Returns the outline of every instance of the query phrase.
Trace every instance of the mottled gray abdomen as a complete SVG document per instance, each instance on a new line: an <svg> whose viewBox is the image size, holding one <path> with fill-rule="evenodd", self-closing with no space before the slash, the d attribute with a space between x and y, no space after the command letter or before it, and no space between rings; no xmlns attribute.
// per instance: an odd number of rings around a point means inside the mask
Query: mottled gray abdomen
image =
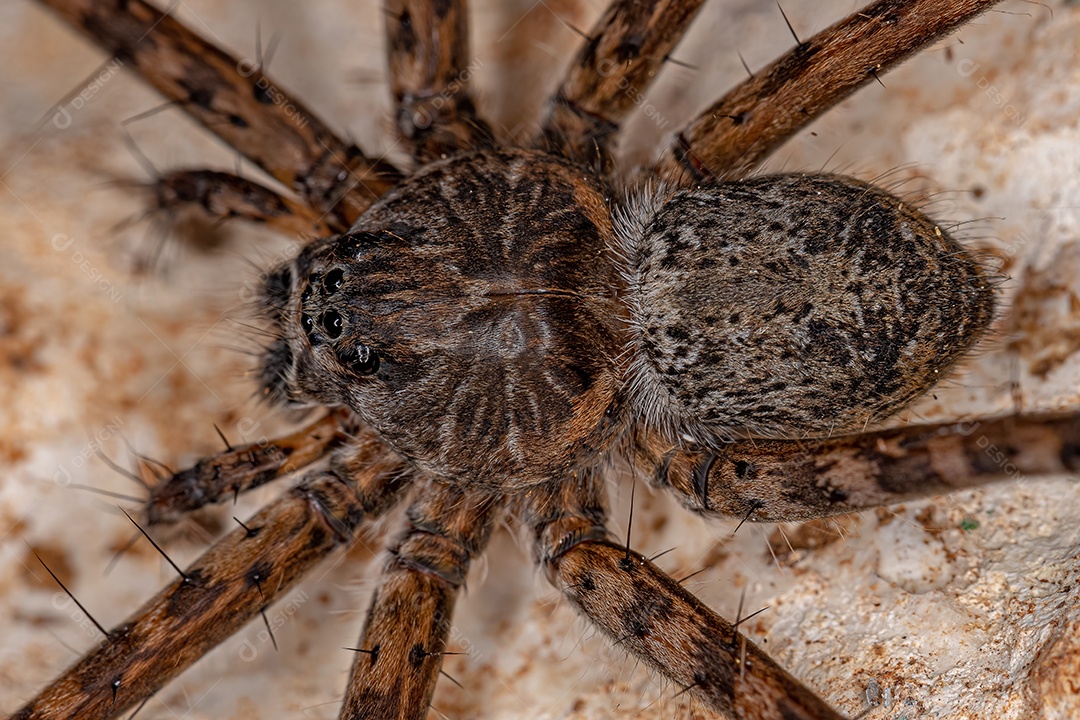
<svg viewBox="0 0 1080 720"><path fill-rule="evenodd" d="M635 353L632 380L636 405L644 417L684 434L726 437L734 435L817 436L862 429L866 424L896 412L924 392L980 337L993 316L993 292L986 271L959 245L921 213L884 191L854 179L836 176L779 175L698 188L654 191L621 212L618 226L633 322Z"/></svg>

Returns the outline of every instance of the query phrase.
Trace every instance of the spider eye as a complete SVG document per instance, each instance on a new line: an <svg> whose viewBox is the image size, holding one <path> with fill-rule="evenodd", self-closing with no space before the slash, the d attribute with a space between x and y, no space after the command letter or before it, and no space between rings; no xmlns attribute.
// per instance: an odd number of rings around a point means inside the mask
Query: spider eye
<svg viewBox="0 0 1080 720"><path fill-rule="evenodd" d="M341 335L343 328L343 318L337 311L329 310L322 315L322 324L325 331L331 339L336 339Z"/></svg>
<svg viewBox="0 0 1080 720"><path fill-rule="evenodd" d="M365 345L359 345L343 349L338 354L338 359L344 366L357 375L371 375L378 371L380 364L379 354L372 347Z"/></svg>
<svg viewBox="0 0 1080 720"><path fill-rule="evenodd" d="M306 304L310 299L314 292L315 285L321 281L322 277L322 273L312 273L308 278L308 283L301 295L301 301Z"/></svg>
<svg viewBox="0 0 1080 720"><path fill-rule="evenodd" d="M339 268L335 268L326 275L323 281L324 290L327 294L331 294L337 291L343 283L344 277L344 271Z"/></svg>
<svg viewBox="0 0 1080 720"><path fill-rule="evenodd" d="M310 340L315 328L314 319L306 313L301 316L301 323L305 332Z"/></svg>

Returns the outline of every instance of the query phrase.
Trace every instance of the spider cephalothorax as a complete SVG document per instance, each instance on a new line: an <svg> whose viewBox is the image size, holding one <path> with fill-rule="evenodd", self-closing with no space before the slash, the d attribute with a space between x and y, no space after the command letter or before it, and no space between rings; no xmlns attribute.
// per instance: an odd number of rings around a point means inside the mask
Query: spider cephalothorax
<svg viewBox="0 0 1080 720"><path fill-rule="evenodd" d="M533 485L570 471L605 449L618 428L614 400L622 373L618 361L627 338L617 298L620 280L610 256L613 231L604 188L571 163L544 154L521 151L483 151L432 164L379 201L346 234L313 243L305 249L282 276L294 278L288 300L277 294L285 289L275 272L265 305L279 308L283 340L272 347L263 366L272 396L353 408L402 454L426 470L474 484L508 487Z"/></svg>

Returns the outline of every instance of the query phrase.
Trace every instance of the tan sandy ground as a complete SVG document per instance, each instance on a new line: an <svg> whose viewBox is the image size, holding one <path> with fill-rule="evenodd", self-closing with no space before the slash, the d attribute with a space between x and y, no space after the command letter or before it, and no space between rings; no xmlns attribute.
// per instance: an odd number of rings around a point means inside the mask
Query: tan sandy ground
<svg viewBox="0 0 1080 720"><path fill-rule="evenodd" d="M81 484L128 494L137 489L93 457L95 446L126 463L125 439L140 451L179 467L219 448L214 422L236 441L274 433L286 423L252 401L238 327L222 318L241 307L252 267L289 252L289 242L231 225L211 251L168 244L163 274L133 275L133 259L159 240L147 223L122 232L114 227L146 207L134 193L104 184L119 178L146 178L124 144L119 122L160 103L126 72L109 73L63 121L36 126L51 105L85 80L105 58L32 3L14 0L0 6L0 437L0 710L12 710L97 639L93 629L33 560L28 545L43 555L103 624L115 625L171 576L171 570L142 542L105 574L111 556L134 532L109 499L74 488ZM711 606L731 618L745 589L748 609L771 606L746 628L768 651L842 709L854 715L866 709L867 694L881 703L867 718L1062 718L1079 716L1080 489L1068 479L1019 479L1003 486L803 528L745 527L733 538L730 523L706 524L639 488L633 541L645 553L675 547L660 563L677 575L706 567L689 585ZM939 216L976 221L965 233L1007 261L1018 311L1002 315L999 338L961 375L909 415L937 419L1008 412L1019 398L1025 409L1080 408L1080 157L1080 9L1057 1L1042 5L1013 3L858 94L777 155L773 167L843 169L867 178L901 166L895 177L921 176L906 187L940 194ZM441 682L433 706L450 718L690 718L701 710L590 631L529 566L527 552L511 532L498 533L487 562L476 568L455 620L454 645L470 655L449 657L445 668L464 688ZM162 692L140 718L334 718L351 655L340 648L357 636L371 589L379 538L327 565L270 613L280 650L276 653L254 623ZM254 56L255 21L284 35L270 72L373 152L390 149L378 3L330 0L308 3L189 0L181 8L242 54ZM756 69L793 44L772 1L713 2L675 57L695 68L669 67L631 127L626 152L645 160L657 141L744 74L736 50ZM587 29L602 5L524 1L473 8L476 74L482 104L503 127L526 127L578 40L563 23ZM132 126L137 142L159 168L199 164L232 170L236 158L172 110ZM787 0L784 9L803 38L856 7L853 1ZM168 551L186 564L205 546L205 538L190 529L174 535ZM274 492L271 488L220 514L245 516ZM625 529L627 482L613 506L613 528Z"/></svg>

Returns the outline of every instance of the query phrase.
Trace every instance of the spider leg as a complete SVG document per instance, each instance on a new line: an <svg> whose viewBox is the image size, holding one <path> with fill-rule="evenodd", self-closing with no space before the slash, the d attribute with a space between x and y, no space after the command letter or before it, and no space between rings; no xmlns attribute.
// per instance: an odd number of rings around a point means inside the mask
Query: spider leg
<svg viewBox="0 0 1080 720"><path fill-rule="evenodd" d="M317 212L332 212L340 224L349 226L362 211L401 179L398 170L385 160L368 158L358 147L339 138L321 120L262 73L260 64L246 59L237 60L174 19L140 0L124 2L97 2L93 0L41 0L75 27L79 28L125 64L138 71L146 81L231 146L304 198Z"/></svg>
<svg viewBox="0 0 1080 720"><path fill-rule="evenodd" d="M470 561L484 549L503 503L497 498L430 479L416 493L407 514L405 530L392 548L369 611L340 716L344 719L401 720L426 718L451 628L451 618L458 591L464 584Z"/></svg>
<svg viewBox="0 0 1080 720"><path fill-rule="evenodd" d="M647 2L632 0L617 0L611 3L573 60L559 89L548 101L540 136L534 143L582 164L601 167L604 173L613 169L610 153L620 123L641 99L675 46L679 42L699 10L703 0L654 0Z"/></svg>
<svg viewBox="0 0 1080 720"><path fill-rule="evenodd" d="M327 472L311 474L304 481L221 540L132 617L109 632L105 639L13 716L13 720L113 717L146 699L290 589L308 571L335 548L352 543L361 525L391 508L411 477L399 458L380 445L371 444L364 469L347 478Z"/></svg>
<svg viewBox="0 0 1080 720"><path fill-rule="evenodd" d="M870 82L928 44L949 33L995 4L999 0L881 0L810 38L729 92L678 133L656 167L659 177L680 178L692 183L709 177L736 178L744 176L794 134L863 85Z"/></svg>
<svg viewBox="0 0 1080 720"><path fill-rule="evenodd" d="M468 66L468 10L466 0L435 2L431 0L392 0L385 5L391 91L396 107L395 116L397 133L411 148L413 157L422 164L468 149L493 145L491 128L478 114L469 91L469 82L474 69Z"/></svg>
<svg viewBox="0 0 1080 720"><path fill-rule="evenodd" d="M295 201L245 177L217 171L184 169L170 172L159 177L150 187L154 195L154 203L159 211L174 212L186 206L199 206L213 219L222 220L238 218L259 224L297 238L323 237L348 230L335 215L314 211L306 205Z"/></svg>
<svg viewBox="0 0 1080 720"><path fill-rule="evenodd" d="M1080 415L1061 417L1008 417L996 420L911 427L837 438L812 440L749 440L713 447L689 447L638 433L634 450L635 465L651 472L653 484L673 490L686 507L698 513L726 515L760 522L803 520L892 504L911 499L1023 476L1080 471Z"/></svg>
<svg viewBox="0 0 1080 720"><path fill-rule="evenodd" d="M521 516L535 534L537 559L550 579L587 618L621 646L706 703L722 717L743 720L828 720L842 718L686 589L638 553L612 542L604 525L602 487L593 473L581 473L577 477L556 482L529 492L522 500Z"/></svg>
<svg viewBox="0 0 1080 720"><path fill-rule="evenodd" d="M292 434L279 438L262 440L227 450L199 461L191 467L175 473L150 489L146 512L150 524L174 522L184 515L207 505L231 500L239 494L306 467L348 442L342 452L348 457L369 452L369 447L380 443L367 428L358 426L353 415L347 411L339 410L330 413Z"/></svg>

